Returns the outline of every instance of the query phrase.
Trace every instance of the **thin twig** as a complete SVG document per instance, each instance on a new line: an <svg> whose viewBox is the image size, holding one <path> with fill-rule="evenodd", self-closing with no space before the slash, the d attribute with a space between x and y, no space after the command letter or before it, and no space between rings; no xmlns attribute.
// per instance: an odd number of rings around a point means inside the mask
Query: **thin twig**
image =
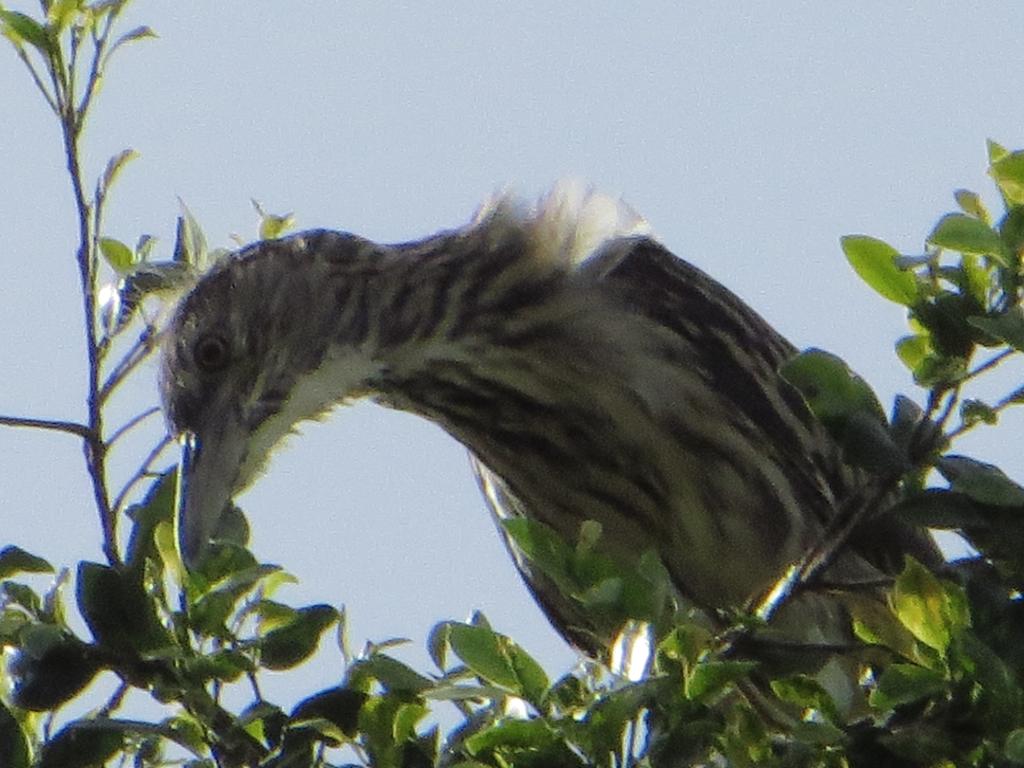
<svg viewBox="0 0 1024 768"><path fill-rule="evenodd" d="M88 441L95 440L95 435L88 426L79 423L66 421L6 416L0 415L0 425L5 426L42 429L63 432L78 436Z"/></svg>
<svg viewBox="0 0 1024 768"><path fill-rule="evenodd" d="M101 405L105 401L122 381L139 365L145 361L155 348L155 335L148 327L133 344L123 357L114 367L100 388L99 397Z"/></svg>
<svg viewBox="0 0 1024 768"><path fill-rule="evenodd" d="M153 464L160 455L174 440L171 436L165 435L146 456L139 468L125 484L115 498L112 504L112 510L115 515L120 513L127 498L137 485L146 478L151 476L151 469Z"/></svg>
<svg viewBox="0 0 1024 768"><path fill-rule="evenodd" d="M138 414L120 427L106 440L106 444L108 451L115 444L117 440L140 423L151 416L159 413L160 408L153 406Z"/></svg>
<svg viewBox="0 0 1024 768"><path fill-rule="evenodd" d="M29 70L31 77L37 88L43 96L47 104L58 118L61 118L60 110L56 102L44 83L22 47L17 47L17 54L18 56Z"/></svg>
<svg viewBox="0 0 1024 768"><path fill-rule="evenodd" d="M997 366L1007 358L1018 352L1013 348L1001 351L988 360L980 364L973 370L967 373L964 380L970 380L980 375Z"/></svg>

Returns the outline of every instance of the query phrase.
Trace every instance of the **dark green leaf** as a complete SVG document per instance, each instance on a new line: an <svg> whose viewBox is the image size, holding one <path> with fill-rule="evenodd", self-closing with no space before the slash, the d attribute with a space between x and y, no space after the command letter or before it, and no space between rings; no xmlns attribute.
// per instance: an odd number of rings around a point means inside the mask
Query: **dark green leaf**
<svg viewBox="0 0 1024 768"><path fill-rule="evenodd" d="M450 626L450 622L445 621L435 624L430 631L427 641L428 652L435 665L442 671L446 669L447 651L449 643L448 636Z"/></svg>
<svg viewBox="0 0 1024 768"><path fill-rule="evenodd" d="M911 306L919 299L920 291L914 273L900 269L897 265L899 254L893 247L882 241L872 237L861 235L849 235L841 238L841 246L850 264L862 279L879 294L888 299L905 306Z"/></svg>
<svg viewBox="0 0 1024 768"><path fill-rule="evenodd" d="M908 664L892 664L887 667L879 678L876 688L871 692L869 699L871 706L881 712L887 712L899 706L942 693L948 686L941 673L920 666Z"/></svg>
<svg viewBox="0 0 1024 768"><path fill-rule="evenodd" d="M949 482L952 490L962 493L981 503L999 506L1024 506L1024 489L1008 477L998 467L961 456L945 456L940 459L936 465L939 471Z"/></svg>
<svg viewBox="0 0 1024 768"><path fill-rule="evenodd" d="M17 45L23 42L31 45L46 55L52 50L52 43L44 26L27 15L14 11L0 10L0 21L4 22L0 31Z"/></svg>
<svg viewBox="0 0 1024 768"><path fill-rule="evenodd" d="M4 764L10 768L29 768L29 753L26 735L21 729L18 722L7 708L0 701L0 755L6 756Z"/></svg>
<svg viewBox="0 0 1024 768"><path fill-rule="evenodd" d="M367 695L363 692L340 687L336 687L321 691L300 701L291 712L291 720L322 718L331 722L349 737L356 735L360 709L367 699Z"/></svg>
<svg viewBox="0 0 1024 768"><path fill-rule="evenodd" d="M378 681L388 692L403 692L419 694L433 687L433 682L417 672L407 665L388 655L381 653L375 653L357 662L357 668L353 670L352 676L354 680L361 680L368 676Z"/></svg>
<svg viewBox="0 0 1024 768"><path fill-rule="evenodd" d="M25 572L30 573L54 573L54 568L43 558L33 555L14 545L9 545L0 550L0 578L6 578L17 573Z"/></svg>
<svg viewBox="0 0 1024 768"><path fill-rule="evenodd" d="M288 625L272 631L262 638L260 643L261 651L261 665L269 669L278 670L290 668L304 661L315 652L322 633L337 619L337 612L332 606L320 604L300 609L298 617Z"/></svg>
<svg viewBox="0 0 1024 768"><path fill-rule="evenodd" d="M152 601L146 593L137 574L90 562L83 562L79 564L77 579L77 602L83 617L97 642L118 650L151 651L168 646L171 642L170 636L159 623Z"/></svg>
<svg viewBox="0 0 1024 768"><path fill-rule="evenodd" d="M87 685L98 672L100 667L88 652L88 647L74 638L63 636L44 649L26 647L16 658L11 667L11 672L15 682L13 701L18 707L34 711L40 711L54 709L75 696Z"/></svg>
<svg viewBox="0 0 1024 768"><path fill-rule="evenodd" d="M1003 246L1003 242L998 233L984 222L974 217L959 213L951 213L941 218L927 238L928 242L942 248L968 254L992 256L1005 266L1007 261Z"/></svg>
<svg viewBox="0 0 1024 768"><path fill-rule="evenodd" d="M982 330L986 333L1020 351L1024 351L1024 308L1017 305L1000 314L982 317L969 317L968 322L973 326Z"/></svg>
<svg viewBox="0 0 1024 768"><path fill-rule="evenodd" d="M105 764L124 744L125 735L122 729L115 727L102 727L103 723L89 722L73 722L44 744L38 768L94 768Z"/></svg>
<svg viewBox="0 0 1024 768"><path fill-rule="evenodd" d="M907 498L899 503L888 512L916 526L946 530L968 529L980 526L988 527L990 514L976 501L966 494L935 488Z"/></svg>

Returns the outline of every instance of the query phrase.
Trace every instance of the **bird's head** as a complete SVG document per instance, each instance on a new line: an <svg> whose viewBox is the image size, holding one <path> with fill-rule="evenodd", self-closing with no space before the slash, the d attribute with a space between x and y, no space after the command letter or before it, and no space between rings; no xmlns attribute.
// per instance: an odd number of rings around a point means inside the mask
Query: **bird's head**
<svg viewBox="0 0 1024 768"><path fill-rule="evenodd" d="M225 259L199 282L178 306L166 330L161 363L161 393L168 426L182 443L178 499L178 540L185 562L193 565L203 552L232 496L251 484L265 464L272 449L302 420L318 417L337 402L355 394L368 375L357 347L341 342L343 315L324 294L330 257L353 257L346 263L357 266L361 240L337 233L313 232L253 245Z"/></svg>

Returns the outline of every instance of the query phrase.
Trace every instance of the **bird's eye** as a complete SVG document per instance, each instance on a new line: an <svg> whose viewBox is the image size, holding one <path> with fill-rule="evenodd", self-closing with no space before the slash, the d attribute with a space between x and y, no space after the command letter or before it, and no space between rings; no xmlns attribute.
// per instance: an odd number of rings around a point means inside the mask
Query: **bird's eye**
<svg viewBox="0 0 1024 768"><path fill-rule="evenodd" d="M193 349L193 357L198 367L205 372L212 373L220 370L228 364L230 358L228 342L222 335L212 333L203 336L197 341Z"/></svg>

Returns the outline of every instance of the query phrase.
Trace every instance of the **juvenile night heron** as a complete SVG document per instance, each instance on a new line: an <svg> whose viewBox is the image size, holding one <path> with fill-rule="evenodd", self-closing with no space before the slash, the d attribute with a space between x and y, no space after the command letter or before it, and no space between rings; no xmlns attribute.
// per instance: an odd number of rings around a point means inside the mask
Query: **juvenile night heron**
<svg viewBox="0 0 1024 768"><path fill-rule="evenodd" d="M163 352L162 395L169 424L184 444L179 536L186 562L199 558L231 496L252 483L275 445L300 421L322 415L337 404L363 397L420 415L440 425L470 450L483 492L496 519L522 515L548 525L572 543L587 519L601 523L600 548L627 563L649 550L657 553L681 598L710 611L738 606L769 587L784 568L815 545L858 479L798 395L776 371L796 350L734 294L654 240L644 220L618 201L572 186L561 186L533 207L506 195L491 202L465 227L406 244L381 245L351 234L319 229L251 245L219 263L180 304L169 327ZM878 579L907 547L930 551L925 536L888 521L885 533L862 537L827 572L830 582ZM571 643L592 650L608 640L616 628L597 625L507 541L521 572L553 624ZM783 612L804 640L829 640L842 634L827 598L799 598Z"/></svg>

